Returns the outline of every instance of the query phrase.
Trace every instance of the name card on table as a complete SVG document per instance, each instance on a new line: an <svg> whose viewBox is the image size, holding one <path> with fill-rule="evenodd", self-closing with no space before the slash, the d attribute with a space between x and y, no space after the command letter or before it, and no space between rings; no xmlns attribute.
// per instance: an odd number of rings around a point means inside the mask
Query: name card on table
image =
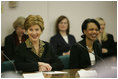
<svg viewBox="0 0 118 79"><path fill-rule="evenodd" d="M97 77L97 73L96 70L86 70L82 69L78 71L78 73L80 76L80 78L92 78L95 77L93 78Z"/></svg>

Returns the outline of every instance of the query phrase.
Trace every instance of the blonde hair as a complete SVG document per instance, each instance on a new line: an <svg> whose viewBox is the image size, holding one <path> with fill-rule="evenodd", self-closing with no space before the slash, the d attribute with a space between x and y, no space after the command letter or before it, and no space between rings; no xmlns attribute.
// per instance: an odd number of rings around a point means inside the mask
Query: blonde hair
<svg viewBox="0 0 118 79"><path fill-rule="evenodd" d="M28 28L29 28L33 25L38 25L40 28L42 32L44 29L44 23L43 18L39 15L29 15L26 19L25 23L24 24L26 30L28 30Z"/></svg>
<svg viewBox="0 0 118 79"><path fill-rule="evenodd" d="M13 24L13 28L16 29L17 27L21 27L24 28L24 26L25 18L21 16L19 17L15 20Z"/></svg>
<svg viewBox="0 0 118 79"><path fill-rule="evenodd" d="M101 40L105 41L108 40L107 33L104 31L106 30L104 30L101 36ZM104 19L100 17L99 17L95 19L99 22L97 23L100 23L100 21L104 21L104 23L105 23Z"/></svg>

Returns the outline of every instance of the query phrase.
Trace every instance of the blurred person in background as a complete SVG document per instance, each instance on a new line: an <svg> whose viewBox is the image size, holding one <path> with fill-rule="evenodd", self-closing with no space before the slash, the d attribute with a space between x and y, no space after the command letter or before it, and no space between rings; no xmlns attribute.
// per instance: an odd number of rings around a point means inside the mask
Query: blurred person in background
<svg viewBox="0 0 118 79"><path fill-rule="evenodd" d="M102 46L102 52L103 58L108 58L106 57L114 56L115 54L115 57L117 53L117 49L115 44L113 35L105 32L105 30L106 26L105 28L106 24L103 18L99 17L97 18L96 19L100 25L100 32L98 36L98 39L100 43ZM111 30L112 30L112 29L111 28Z"/></svg>
<svg viewBox="0 0 118 79"><path fill-rule="evenodd" d="M17 46L25 41L28 37L28 36L24 34L25 32L24 26L25 18L23 17L18 17L13 24L13 28L16 30L14 32L6 37L5 38L5 51L4 52L7 57L11 60L14 60L15 50L16 46Z"/></svg>
<svg viewBox="0 0 118 79"><path fill-rule="evenodd" d="M56 55L61 56L66 55L70 55L70 50L73 44L76 43L76 40L74 36L70 34L69 35L70 25L69 19L65 16L61 15L63 16L59 16L56 22L55 29L56 27L56 34L55 35L51 37L50 42L56 51Z"/></svg>

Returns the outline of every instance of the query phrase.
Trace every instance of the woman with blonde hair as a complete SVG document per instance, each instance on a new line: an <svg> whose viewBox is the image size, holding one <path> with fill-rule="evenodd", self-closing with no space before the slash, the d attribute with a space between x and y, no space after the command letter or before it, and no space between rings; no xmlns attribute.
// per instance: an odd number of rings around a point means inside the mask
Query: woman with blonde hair
<svg viewBox="0 0 118 79"><path fill-rule="evenodd" d="M39 15L29 15L26 19L25 23L24 23L26 31L29 37L25 42L19 45L16 49L15 53L16 53L15 57L15 61L16 69L19 70L24 71L22 72L27 72L42 71L46 71L59 70L63 69L63 65L62 63L55 54L55 52L51 45L48 43L44 41L40 40L40 36L42 33L44 29L44 23L43 18Z"/></svg>
<svg viewBox="0 0 118 79"><path fill-rule="evenodd" d="M24 26L25 18L21 16L19 17L14 21L13 26L13 28L16 30L14 32L6 37L5 38L5 54L9 59L14 60L14 58L15 52L14 54L15 50L16 46L17 46L25 41L28 37L28 36L24 34L25 32Z"/></svg>
<svg viewBox="0 0 118 79"><path fill-rule="evenodd" d="M104 58L111 56L112 56L116 53L116 49L114 41L114 38L112 34L109 34L105 32L105 26L106 24L103 18L99 17L97 18L96 19L100 25L100 32L98 36L98 39L102 46L102 53Z"/></svg>

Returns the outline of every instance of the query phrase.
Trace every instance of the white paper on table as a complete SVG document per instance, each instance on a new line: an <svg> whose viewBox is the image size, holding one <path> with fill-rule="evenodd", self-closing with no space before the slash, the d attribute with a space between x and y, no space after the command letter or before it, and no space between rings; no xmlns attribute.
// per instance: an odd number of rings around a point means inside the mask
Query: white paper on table
<svg viewBox="0 0 118 79"><path fill-rule="evenodd" d="M80 78L83 78L90 77L88 78L93 77L97 77L97 73L96 70L87 70L81 69L83 70L79 70L78 73L80 76Z"/></svg>
<svg viewBox="0 0 118 79"><path fill-rule="evenodd" d="M35 72L33 73L29 73L23 74L24 78L44 78L43 73L41 72Z"/></svg>
<svg viewBox="0 0 118 79"><path fill-rule="evenodd" d="M45 74L67 74L68 72L56 71L51 71L47 72L42 72Z"/></svg>

